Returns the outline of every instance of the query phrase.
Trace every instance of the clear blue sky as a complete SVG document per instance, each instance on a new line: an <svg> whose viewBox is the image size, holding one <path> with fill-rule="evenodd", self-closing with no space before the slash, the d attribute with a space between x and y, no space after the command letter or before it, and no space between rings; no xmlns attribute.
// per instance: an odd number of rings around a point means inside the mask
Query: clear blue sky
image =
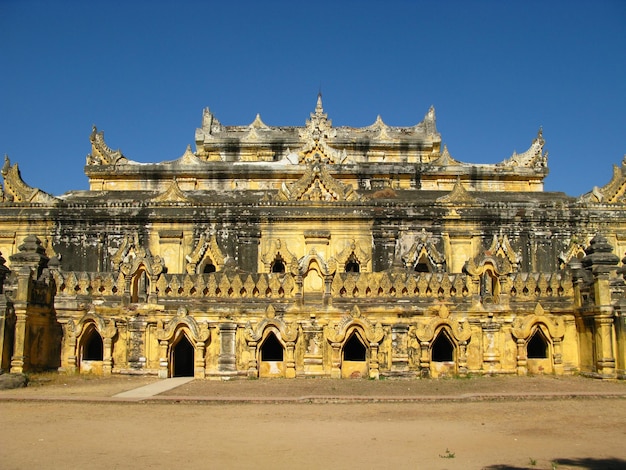
<svg viewBox="0 0 626 470"><path fill-rule="evenodd" d="M373 123L379 113L388 125L409 126L421 121L431 104L436 108L438 129L455 160L493 164L528 148L542 125L551 173L546 180L546 190L578 195L609 182L613 164L620 164L626 152L626 1L618 1L256 1L68 1L0 0L0 152L19 164L25 182L55 195L74 189L87 189L87 179L83 172L92 124L104 131L108 145L134 160L145 162L177 159L193 141L204 107L209 107L224 125L250 124L258 112L268 125L303 125L315 105L316 96L321 87L325 108L334 125L365 126Z"/></svg>

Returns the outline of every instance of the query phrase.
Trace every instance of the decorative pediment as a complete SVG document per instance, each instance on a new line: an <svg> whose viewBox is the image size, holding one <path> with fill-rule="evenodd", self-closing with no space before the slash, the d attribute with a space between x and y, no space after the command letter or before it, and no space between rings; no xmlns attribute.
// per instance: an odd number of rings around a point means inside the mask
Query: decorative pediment
<svg viewBox="0 0 626 470"><path fill-rule="evenodd" d="M305 275L309 270L312 263L317 264L321 275L325 276L329 276L335 273L337 269L337 262L332 256L329 260L325 260L313 247L308 254L298 260L298 270L295 274Z"/></svg>
<svg viewBox="0 0 626 470"><path fill-rule="evenodd" d="M568 248L560 253L558 257L563 267L569 263L573 258L582 259L586 255L585 250L586 246L588 245L587 241L588 237L583 236L579 234L574 234L570 239Z"/></svg>
<svg viewBox="0 0 626 470"><path fill-rule="evenodd" d="M439 157L435 160L431 162L432 165L437 166L454 166L461 165L461 163L453 158L451 156L446 145L444 145L443 151Z"/></svg>
<svg viewBox="0 0 626 470"><path fill-rule="evenodd" d="M87 165L114 165L118 163L125 163L128 161L120 151L121 150L113 150L104 142L104 132L102 131L98 132L96 126L93 126L92 132L90 136L90 140L92 148L92 152L87 157Z"/></svg>
<svg viewBox="0 0 626 470"><path fill-rule="evenodd" d="M188 145L183 155L177 160L173 162L175 165L197 165L205 163L202 159L198 158L192 150L190 145Z"/></svg>
<svg viewBox="0 0 626 470"><path fill-rule="evenodd" d="M218 245L215 233L211 234L205 232L201 234L197 243L191 254L186 256L186 259L188 263L186 269L189 274L199 273L203 267L202 260L209 257L218 271L223 266L225 261L225 257Z"/></svg>
<svg viewBox="0 0 626 470"><path fill-rule="evenodd" d="M1 171L4 181L4 191L2 199L6 201L30 203L49 204L55 203L58 199L36 188L32 188L23 181L17 163L11 166L9 157L5 155L5 161Z"/></svg>
<svg viewBox="0 0 626 470"><path fill-rule="evenodd" d="M321 160L317 159L316 161L311 162L303 176L295 182L289 185L283 184L276 196L276 200L281 201L306 201L327 202L350 201L359 201L363 198L355 191L351 185L343 183L332 176L328 171L325 164Z"/></svg>
<svg viewBox="0 0 626 470"><path fill-rule="evenodd" d="M443 304L432 309L435 315L426 323L421 323L412 330L413 333L418 340L422 342L431 342L437 332L443 328L447 329L451 334L452 339L458 343L467 342L471 337L471 328L469 322L462 319L458 321L449 317L448 307Z"/></svg>
<svg viewBox="0 0 626 470"><path fill-rule="evenodd" d="M121 272L124 276L129 277L133 276L139 268L143 266L147 274L153 277L157 276L164 270L164 260L159 256L152 256L149 250L139 243L138 233L134 232L125 236L118 249L111 259L114 270Z"/></svg>
<svg viewBox="0 0 626 470"><path fill-rule="evenodd" d="M157 339L164 341L171 341L175 336L176 332L183 328L187 329L191 336L191 340L195 342L206 342L210 336L210 332L208 324L206 321L199 323L197 321L192 315L190 315L185 307L180 307L177 312L176 316L166 323L163 323L160 319L157 323L156 334Z"/></svg>
<svg viewBox="0 0 626 470"><path fill-rule="evenodd" d="M168 189L162 193L153 198L152 201L156 203L170 203L187 204L191 204L192 202L182 191L179 186L175 177L171 183Z"/></svg>
<svg viewBox="0 0 626 470"><path fill-rule="evenodd" d="M244 332L245 339L249 342L259 342L263 337L264 331L268 328L276 329L281 340L285 342L296 342L299 331L297 325L292 323L288 324L280 317L275 317L273 308L270 304L266 312L266 317L254 326L249 320L246 326Z"/></svg>
<svg viewBox="0 0 626 470"><path fill-rule="evenodd" d="M563 338L565 331L565 327L563 319L558 317L548 317L540 303L537 303L533 314L525 316L518 316L513 322L511 332L514 337L520 339L526 339L530 337L535 328L539 325L543 325L552 339Z"/></svg>
<svg viewBox="0 0 626 470"><path fill-rule="evenodd" d="M543 154L543 147L545 143L542 133L542 129L540 128L536 137L527 151L520 154L514 152L511 157L498 164L499 166L536 168L543 168L547 166L547 161L548 153Z"/></svg>
<svg viewBox="0 0 626 470"><path fill-rule="evenodd" d="M89 310L75 325L72 319L70 319L66 328L66 331L73 333L76 338L80 336L89 324L93 324L102 338L113 338L117 333L117 328L114 320L111 319L107 320L93 311L94 310ZM70 321L72 324L68 325Z"/></svg>
<svg viewBox="0 0 626 470"><path fill-rule="evenodd" d="M507 275L517 271L521 258L515 253L510 244L506 235L495 235L489 249L485 250L478 256L466 262L463 269L468 273L475 276L482 275L491 266L490 270L497 276Z"/></svg>
<svg viewBox="0 0 626 470"><path fill-rule="evenodd" d="M280 238L272 241L267 245L267 250L261 254L261 262L265 265L266 271L270 271L273 263L277 260L282 260L285 266L287 272L298 273L298 260L295 254L292 253L287 246Z"/></svg>
<svg viewBox="0 0 626 470"><path fill-rule="evenodd" d="M479 202L479 199L475 197L467 191L461 183L460 178L457 178L454 186L450 193L444 196L437 198L436 201L437 204L446 205L467 204L470 204Z"/></svg>
<svg viewBox="0 0 626 470"><path fill-rule="evenodd" d="M410 268L415 268L415 266L423 260L427 261L433 271L438 272L444 271L445 259L444 255L439 252L436 247L436 241L431 234L424 229L416 234L404 234L399 238L396 249L401 252L401 258L404 265Z"/></svg>
<svg viewBox="0 0 626 470"><path fill-rule="evenodd" d="M493 256L506 258L511 264L516 271L521 261L521 257L515 252L510 243L506 234L497 235L495 233L490 247L486 253Z"/></svg>
<svg viewBox="0 0 626 470"><path fill-rule="evenodd" d="M344 342L349 332L357 327L364 333L365 339L370 344L374 343L377 344L381 342L384 336L384 329L380 323L374 324L360 313L360 309L355 305L351 311L343 316L340 321L333 325L332 323L324 327L325 336L330 343L340 343Z"/></svg>
<svg viewBox="0 0 626 470"><path fill-rule="evenodd" d="M354 240L349 241L341 252L335 254L335 258L340 266L342 265L345 266L348 261L355 258L359 263L361 267L362 272L365 272L364 268L365 268L371 259L371 251L365 250L361 247L361 243Z"/></svg>

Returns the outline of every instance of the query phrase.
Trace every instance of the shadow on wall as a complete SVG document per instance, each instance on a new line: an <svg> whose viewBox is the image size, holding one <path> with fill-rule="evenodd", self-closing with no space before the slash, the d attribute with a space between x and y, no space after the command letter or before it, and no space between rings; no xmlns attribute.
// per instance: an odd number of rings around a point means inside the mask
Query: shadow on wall
<svg viewBox="0 0 626 470"><path fill-rule="evenodd" d="M562 465L577 469L594 470L621 470L626 468L626 460L617 458L580 458L574 459L561 458L552 460L555 469ZM483 467L483 470L527 470L532 467L524 466L522 467L506 465L492 465Z"/></svg>

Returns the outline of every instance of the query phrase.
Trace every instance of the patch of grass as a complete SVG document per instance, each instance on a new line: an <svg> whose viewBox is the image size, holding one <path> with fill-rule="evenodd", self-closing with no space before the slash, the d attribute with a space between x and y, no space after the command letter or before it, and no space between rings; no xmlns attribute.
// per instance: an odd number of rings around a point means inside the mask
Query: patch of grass
<svg viewBox="0 0 626 470"><path fill-rule="evenodd" d="M529 465L534 466L536 466L537 462L537 460L532 458L529 458Z"/></svg>
<svg viewBox="0 0 626 470"><path fill-rule="evenodd" d="M455 453L450 451L447 447L446 450L444 454L439 454L440 459L441 458L450 459L455 458Z"/></svg>

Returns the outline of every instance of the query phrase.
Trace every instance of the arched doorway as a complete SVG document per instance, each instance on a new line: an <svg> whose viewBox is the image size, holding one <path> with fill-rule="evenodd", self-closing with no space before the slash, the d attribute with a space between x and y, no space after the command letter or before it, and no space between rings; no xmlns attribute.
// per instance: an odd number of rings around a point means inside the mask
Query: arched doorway
<svg viewBox="0 0 626 470"><path fill-rule="evenodd" d="M101 336L93 324L89 324L86 328L81 340L79 370L82 373L92 373L101 374L102 372L103 356L103 341Z"/></svg>
<svg viewBox="0 0 626 470"><path fill-rule="evenodd" d="M365 342L362 338L357 329L353 329L347 338L342 349L342 357L341 374L342 378L359 378L368 377L367 347L365 346Z"/></svg>
<svg viewBox="0 0 626 470"><path fill-rule="evenodd" d="M193 346L185 334L181 334L177 342L172 347L172 358L171 362L172 366L172 377L194 377L194 348Z"/></svg>
<svg viewBox="0 0 626 470"><path fill-rule="evenodd" d="M455 344L451 338L450 333L443 327L438 333L432 343L431 348L431 360L430 365L432 378L456 374L456 349Z"/></svg>
<svg viewBox="0 0 626 470"><path fill-rule="evenodd" d="M259 377L284 377L285 373L284 360L284 347L277 337L274 331L270 331L260 345L259 350L260 354L259 369Z"/></svg>
<svg viewBox="0 0 626 470"><path fill-rule="evenodd" d="M536 374L553 373L553 366L550 351L550 343L539 325L537 326L531 335L526 345L527 361L528 372L532 374Z"/></svg>

